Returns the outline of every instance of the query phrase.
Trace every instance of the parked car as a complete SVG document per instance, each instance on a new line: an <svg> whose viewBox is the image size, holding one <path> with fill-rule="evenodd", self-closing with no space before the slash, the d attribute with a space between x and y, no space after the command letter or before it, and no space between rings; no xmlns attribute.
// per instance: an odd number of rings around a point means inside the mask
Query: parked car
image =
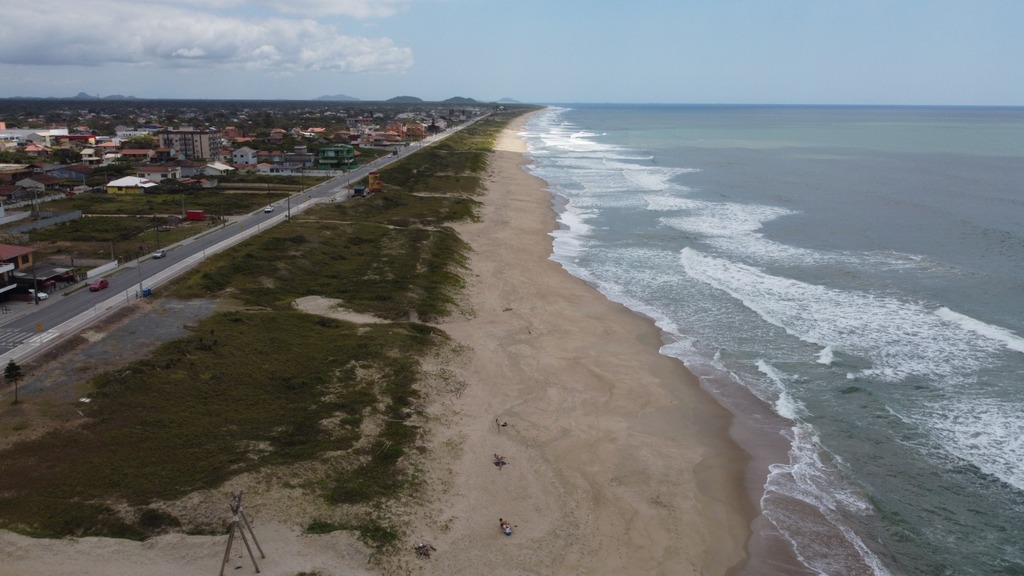
<svg viewBox="0 0 1024 576"><path fill-rule="evenodd" d="M48 299L48 293L42 291L38 292L33 289L29 289L28 291L30 295L34 296L37 300L44 300Z"/></svg>
<svg viewBox="0 0 1024 576"><path fill-rule="evenodd" d="M152 256L153 259L158 259L166 257L166 252L164 249L160 249L156 251L155 251Z"/></svg>
<svg viewBox="0 0 1024 576"><path fill-rule="evenodd" d="M269 213L274 211L274 206L270 205L267 205L263 210L264 213Z"/></svg>
<svg viewBox="0 0 1024 576"><path fill-rule="evenodd" d="M89 286L89 290L94 292L99 291L108 287L110 282L105 278L100 278L94 282Z"/></svg>

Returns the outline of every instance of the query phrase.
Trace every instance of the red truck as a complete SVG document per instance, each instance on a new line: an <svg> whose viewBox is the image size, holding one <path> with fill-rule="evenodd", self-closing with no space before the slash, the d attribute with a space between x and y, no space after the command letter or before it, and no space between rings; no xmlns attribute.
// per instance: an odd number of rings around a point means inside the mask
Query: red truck
<svg viewBox="0 0 1024 576"><path fill-rule="evenodd" d="M188 221L202 221L206 220L206 216L205 211L201 210L187 210L184 218Z"/></svg>

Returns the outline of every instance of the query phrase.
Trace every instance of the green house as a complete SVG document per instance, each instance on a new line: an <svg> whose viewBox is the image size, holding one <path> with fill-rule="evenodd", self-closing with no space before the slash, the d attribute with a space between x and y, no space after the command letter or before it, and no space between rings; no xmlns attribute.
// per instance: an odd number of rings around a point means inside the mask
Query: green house
<svg viewBox="0 0 1024 576"><path fill-rule="evenodd" d="M319 166L326 169L339 169L349 167L356 165L356 157L354 147L343 145L332 145L320 149L318 159Z"/></svg>

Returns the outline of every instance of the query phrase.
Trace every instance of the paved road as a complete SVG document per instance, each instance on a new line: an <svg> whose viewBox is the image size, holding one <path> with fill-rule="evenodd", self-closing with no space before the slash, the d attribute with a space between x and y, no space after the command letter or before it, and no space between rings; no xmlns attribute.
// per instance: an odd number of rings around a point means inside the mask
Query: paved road
<svg viewBox="0 0 1024 576"><path fill-rule="evenodd" d="M324 182L274 204L274 211L267 213L262 209L168 247L166 258L153 259L148 256L123 264L108 274L109 287L93 293L87 289L89 282L83 282L52 293L48 299L37 304L13 302L0 309L0 364L5 365L11 359L22 362L65 339L107 314L140 298L145 289L156 290L159 285L190 269L210 255L228 248L321 202L347 200L351 186L372 171L380 169L460 130L484 116L400 150L399 154L384 157L367 165Z"/></svg>

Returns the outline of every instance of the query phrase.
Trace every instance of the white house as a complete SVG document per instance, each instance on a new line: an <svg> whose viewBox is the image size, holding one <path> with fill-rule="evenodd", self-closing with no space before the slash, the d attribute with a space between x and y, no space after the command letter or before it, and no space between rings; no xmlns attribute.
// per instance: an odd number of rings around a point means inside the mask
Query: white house
<svg viewBox="0 0 1024 576"><path fill-rule="evenodd" d="M148 190L158 186L157 182L133 176L128 176L108 182L106 186L106 190L108 194L141 194Z"/></svg>
<svg viewBox="0 0 1024 576"><path fill-rule="evenodd" d="M220 176L236 170L234 167L218 162L212 162L202 167L200 171L203 175L210 176Z"/></svg>
<svg viewBox="0 0 1024 576"><path fill-rule="evenodd" d="M145 166L138 169L136 175L137 177L158 182L168 179L178 179L182 178L180 166L160 165L162 166Z"/></svg>
<svg viewBox="0 0 1024 576"><path fill-rule="evenodd" d="M82 162L89 165L93 165L100 164L103 160L101 156L97 154L96 148L88 147L81 150L81 156Z"/></svg>
<svg viewBox="0 0 1024 576"><path fill-rule="evenodd" d="M236 164L258 164L257 155L257 150L256 150L246 146L234 150L232 153L232 162Z"/></svg>

